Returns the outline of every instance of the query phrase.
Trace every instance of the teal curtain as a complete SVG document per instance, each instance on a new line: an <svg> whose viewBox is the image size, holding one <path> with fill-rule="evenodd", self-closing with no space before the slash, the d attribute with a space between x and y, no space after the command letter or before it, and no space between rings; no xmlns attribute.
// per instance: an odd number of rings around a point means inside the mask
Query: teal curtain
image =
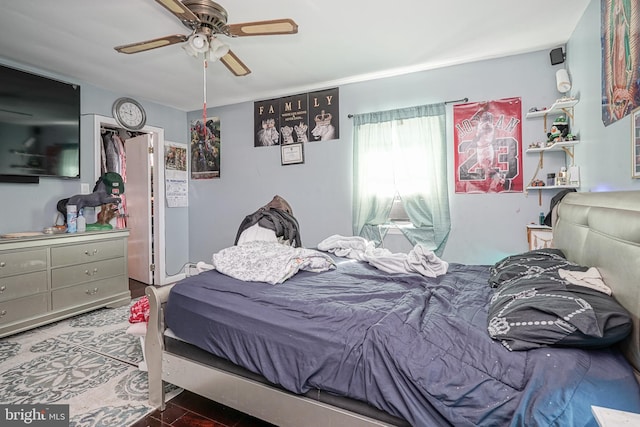
<svg viewBox="0 0 640 427"><path fill-rule="evenodd" d="M394 198L398 194L413 226L399 228L413 245L420 244L440 255L444 249L450 230L450 220L446 160L446 139L445 134L446 112L444 103L355 115L354 126L353 233L380 244L388 227L380 227L389 224L389 216Z"/></svg>

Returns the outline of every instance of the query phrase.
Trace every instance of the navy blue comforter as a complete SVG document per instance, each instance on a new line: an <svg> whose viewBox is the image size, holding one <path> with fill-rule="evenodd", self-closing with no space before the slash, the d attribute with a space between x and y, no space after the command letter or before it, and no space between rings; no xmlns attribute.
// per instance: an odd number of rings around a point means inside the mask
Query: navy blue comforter
<svg viewBox="0 0 640 427"><path fill-rule="evenodd" d="M597 426L591 414L590 404L640 413L640 389L626 360L614 349L592 350L549 348L512 352L489 337L486 327L488 303L493 291L487 284L489 267L451 264L447 274L431 280L416 274L383 273L365 263L336 257L337 269L321 273L302 272L279 285L239 281L212 271L185 279L172 289L166 308L166 324L177 336L214 354L262 375L270 381L296 393L319 389L365 401L416 426L473 426Z"/></svg>

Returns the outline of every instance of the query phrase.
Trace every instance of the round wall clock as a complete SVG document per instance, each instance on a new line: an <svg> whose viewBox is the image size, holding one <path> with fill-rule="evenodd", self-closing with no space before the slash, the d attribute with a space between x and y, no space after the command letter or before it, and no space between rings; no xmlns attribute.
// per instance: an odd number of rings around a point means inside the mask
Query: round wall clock
<svg viewBox="0 0 640 427"><path fill-rule="evenodd" d="M120 126L133 131L140 130L145 126L146 120L146 114L144 109L140 103L133 99L124 97L118 99L114 102L112 110L113 116Z"/></svg>

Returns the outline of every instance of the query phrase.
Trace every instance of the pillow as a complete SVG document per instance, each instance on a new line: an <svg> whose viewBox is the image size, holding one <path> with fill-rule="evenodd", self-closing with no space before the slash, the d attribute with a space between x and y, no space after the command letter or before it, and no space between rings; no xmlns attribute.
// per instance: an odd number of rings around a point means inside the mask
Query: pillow
<svg viewBox="0 0 640 427"><path fill-rule="evenodd" d="M579 266L567 260L564 254L561 250L548 248L534 250L520 254L507 257L499 261L490 268L489 286L496 288L503 284L522 277L530 277L543 273L557 271L558 269L584 271L588 268Z"/></svg>
<svg viewBox="0 0 640 427"><path fill-rule="evenodd" d="M622 340L628 336L632 329L632 323L630 315L614 298L596 290L592 290L581 286L567 285L567 287L572 293L581 297L590 304L596 316L597 326L597 330L601 331L601 335L596 336L583 334L578 330L564 338L555 345L559 346L565 346L585 348L601 348L609 346Z"/></svg>
<svg viewBox="0 0 640 427"><path fill-rule="evenodd" d="M488 332L492 338L500 341L508 350L525 350L547 346L566 346L584 348L600 348L609 346L623 339L630 333L632 325L630 315L614 298L596 290L582 286L574 285L561 277L556 268L542 268L538 271L527 269L522 257L515 257L517 266L507 275L508 279L501 281L490 302L488 316ZM509 268L508 262L501 266L498 274L507 272ZM573 264L571 268L589 269Z"/></svg>

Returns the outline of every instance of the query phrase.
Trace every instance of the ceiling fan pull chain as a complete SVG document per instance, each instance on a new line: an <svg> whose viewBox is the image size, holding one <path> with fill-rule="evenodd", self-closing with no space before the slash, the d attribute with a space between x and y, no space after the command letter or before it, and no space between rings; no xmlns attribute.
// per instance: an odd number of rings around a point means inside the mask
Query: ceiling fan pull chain
<svg viewBox="0 0 640 427"><path fill-rule="evenodd" d="M207 121L206 104L207 86L207 82L206 78L208 65L207 61L206 52L204 58L203 65L204 63L203 70L203 127L202 125L203 131L203 136L206 141L207 132L206 121Z"/></svg>

